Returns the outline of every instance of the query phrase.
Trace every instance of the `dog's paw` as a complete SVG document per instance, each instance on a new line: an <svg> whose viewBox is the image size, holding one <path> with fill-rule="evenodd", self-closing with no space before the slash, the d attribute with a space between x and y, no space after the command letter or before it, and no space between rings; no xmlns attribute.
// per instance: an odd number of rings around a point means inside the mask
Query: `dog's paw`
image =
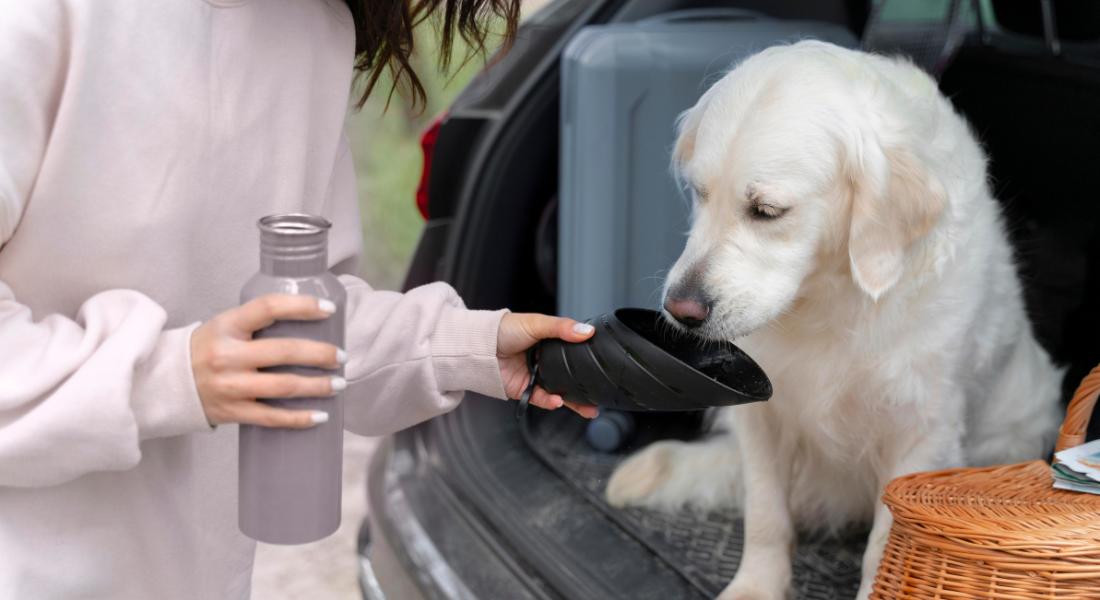
<svg viewBox="0 0 1100 600"><path fill-rule="evenodd" d="M777 590L776 586L763 585L763 582L749 577L738 577L717 596L716 600L786 600L789 595L780 585Z"/></svg>
<svg viewBox="0 0 1100 600"><path fill-rule="evenodd" d="M616 468L610 479L606 491L607 502L618 509L627 506L646 506L653 507L655 494L665 484L669 481L675 451L674 446L682 442L663 441L652 444L626 460Z"/></svg>

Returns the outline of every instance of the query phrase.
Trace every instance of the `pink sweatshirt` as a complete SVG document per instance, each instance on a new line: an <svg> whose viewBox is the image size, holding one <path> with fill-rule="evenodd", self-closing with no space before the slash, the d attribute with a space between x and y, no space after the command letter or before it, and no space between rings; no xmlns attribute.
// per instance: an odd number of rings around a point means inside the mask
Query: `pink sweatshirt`
<svg viewBox="0 0 1100 600"><path fill-rule="evenodd" d="M495 351L500 312L469 311L448 285L434 284L403 294L373 290L354 275L361 243L356 188L345 128L355 40L349 12L339 0L0 0L0 599L217 599L248 597L254 545L237 530L237 427L208 428L192 376L188 339L199 322L235 305L240 286L258 267L257 217L276 212L314 212L333 220L329 257L349 290L346 428L357 433L378 436L454 409L466 389L504 398Z"/></svg>

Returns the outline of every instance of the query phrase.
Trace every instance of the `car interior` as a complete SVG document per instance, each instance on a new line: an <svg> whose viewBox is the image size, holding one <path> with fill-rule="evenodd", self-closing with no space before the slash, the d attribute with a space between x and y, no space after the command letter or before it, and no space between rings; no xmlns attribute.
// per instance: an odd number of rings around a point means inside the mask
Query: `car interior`
<svg viewBox="0 0 1100 600"><path fill-rule="evenodd" d="M456 412L397 436L389 460L408 460L405 470L391 469L406 499L457 576L484 597L647 598L702 598L715 596L735 574L741 546L741 523L733 511L661 513L608 507L601 494L613 468L625 455L657 439L706 436L707 412L637 413L629 441L611 453L595 449L585 439L586 422L566 412L530 411L519 420L510 404L488 401L464 403ZM941 89L970 122L989 155L991 185L1002 204L1025 286L1027 306L1039 340L1065 370L1065 398L1100 357L1100 314L1094 308L1100 293L1100 195L1094 180L1100 173L1100 33L1100 4L1068 0L1054 3L1056 20L1044 23L1039 1L989 0L979 3L983 21L970 29L940 75ZM629 21L669 10L735 4L781 18L818 19L844 24L860 37L874 9L868 2L717 2L646 0L602 3L559 2L534 18L512 52L459 97L435 154L463 154L465 140L492 136L492 142L445 164L432 176L431 227L446 229L448 236L426 235L419 252L439 252L445 261L428 269L414 263L409 286L439 275L451 282L471 306L555 313L559 108L556 67L518 92L501 78L521 78L507 63L530 63L530 56L544 55L552 66L561 36L533 36L530 31L568 30L584 11L602 11L599 20ZM864 531L850 531L831 537L808 534L800 539L795 558L795 591L799 598L850 598L858 587ZM445 526L434 519L450 510L467 513L463 527ZM475 565L490 556L505 563L509 575ZM507 112L507 118L488 123L477 117L488 111ZM1089 439L1097 437L1099 420L1093 419Z"/></svg>

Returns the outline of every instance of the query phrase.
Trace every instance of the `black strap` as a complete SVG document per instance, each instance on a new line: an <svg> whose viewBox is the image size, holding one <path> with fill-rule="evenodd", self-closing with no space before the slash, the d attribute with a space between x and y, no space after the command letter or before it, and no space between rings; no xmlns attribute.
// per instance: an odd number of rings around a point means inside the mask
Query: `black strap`
<svg viewBox="0 0 1100 600"><path fill-rule="evenodd" d="M516 418L522 423L526 422L525 418L531 398L537 385L538 365L535 347L533 347L526 352L526 357L529 374L529 381L527 386L519 398L516 409Z"/></svg>

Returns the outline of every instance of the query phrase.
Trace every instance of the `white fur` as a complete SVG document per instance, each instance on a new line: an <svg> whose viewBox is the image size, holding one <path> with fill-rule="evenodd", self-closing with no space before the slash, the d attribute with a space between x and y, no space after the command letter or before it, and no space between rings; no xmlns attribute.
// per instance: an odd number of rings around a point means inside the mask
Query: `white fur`
<svg viewBox="0 0 1100 600"><path fill-rule="evenodd" d="M746 517L746 539L740 571L721 599L782 598L788 593L794 528L834 529L857 521L873 522L859 597L867 598L892 520L878 499L886 482L905 473L956 466L1014 462L1042 457L1055 434L1061 374L1032 336L1000 210L987 185L985 156L971 133L928 76L906 61L859 53L816 41L768 49L750 58L722 79L682 118L676 168L685 182L701 191L686 249L669 274L666 291L691 274L715 304L699 333L709 339L733 339L760 363L775 385L771 401L722 410L718 420L725 432L698 443L658 442L622 463L606 490L611 504L661 507L740 505ZM749 196L788 210L778 219L763 222L749 217Z"/></svg>

